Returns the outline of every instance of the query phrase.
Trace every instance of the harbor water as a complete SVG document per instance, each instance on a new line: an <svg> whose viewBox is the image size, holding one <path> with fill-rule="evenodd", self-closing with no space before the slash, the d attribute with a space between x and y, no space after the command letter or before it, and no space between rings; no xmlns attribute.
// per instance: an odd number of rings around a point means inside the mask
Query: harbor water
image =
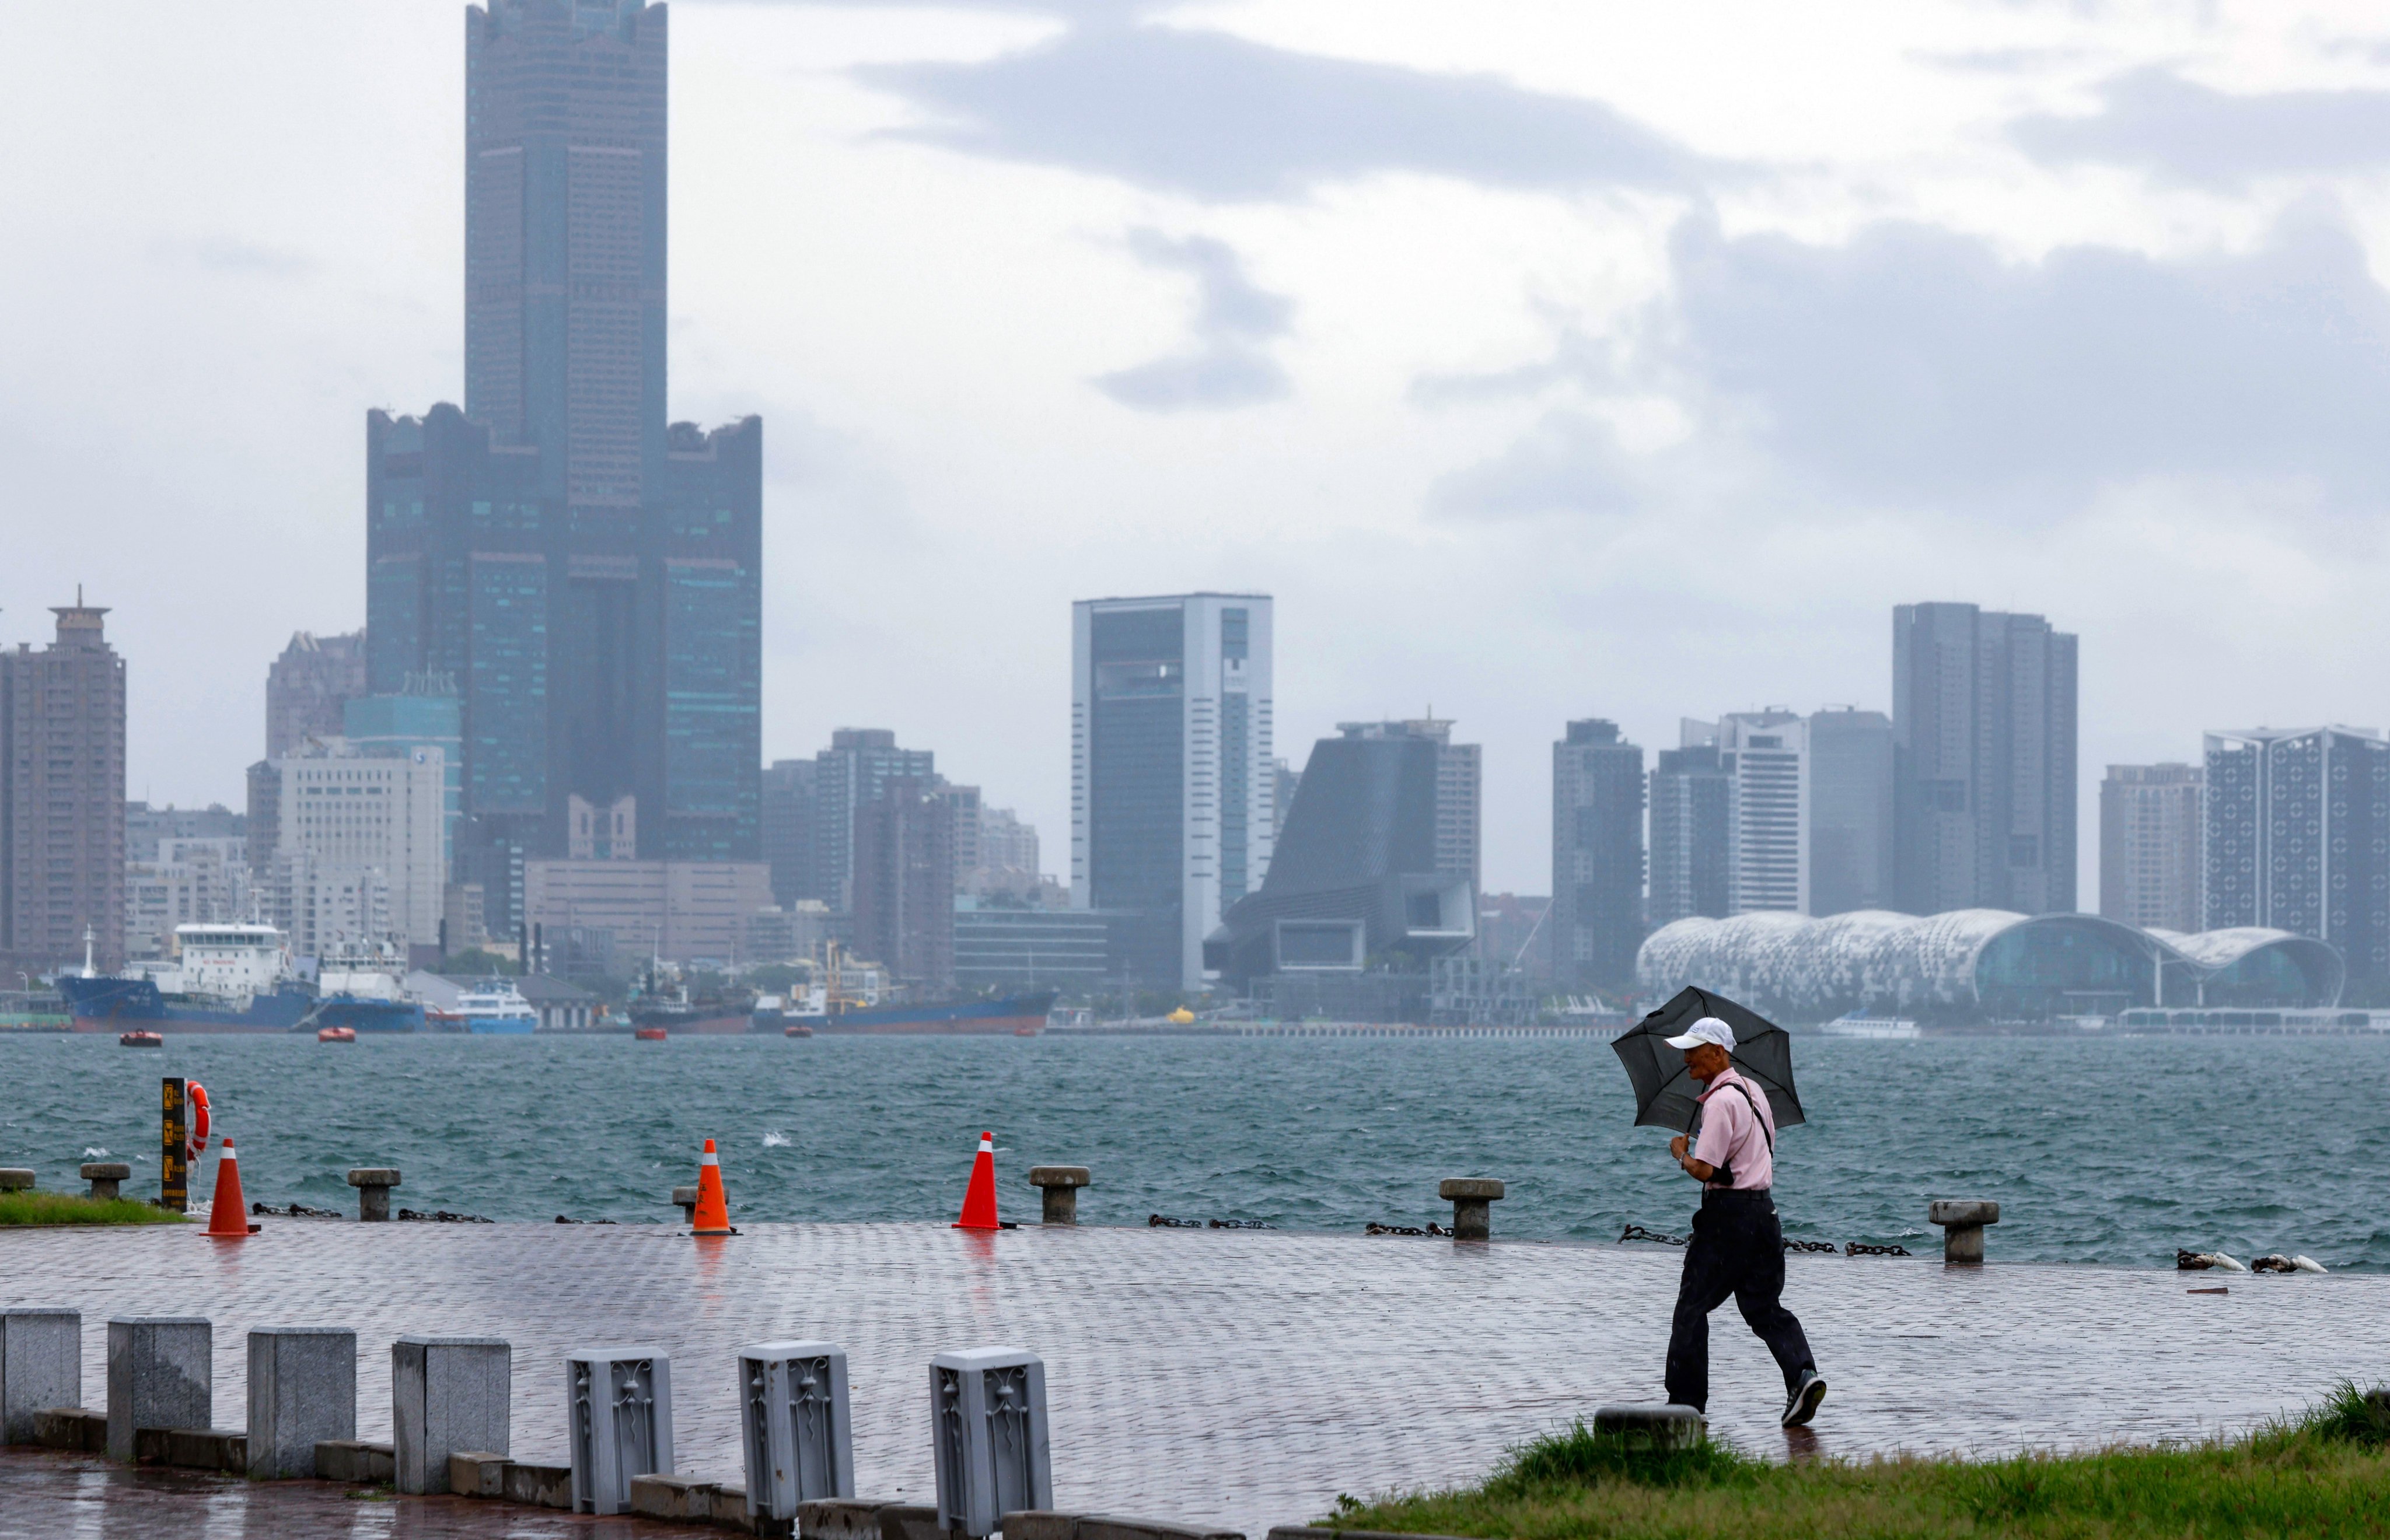
<svg viewBox="0 0 2390 1540"><path fill-rule="evenodd" d="M123 1049L111 1035L0 1035L0 1165L35 1168L41 1187L74 1190L84 1160L130 1161L129 1195L155 1194L161 1075L188 1075L208 1086L219 1131L236 1136L249 1198L354 1213L350 1166L402 1167L394 1207L535 1221L676 1222L669 1190L694 1181L702 1139L716 1138L736 1221L951 1220L981 1129L995 1130L1006 1217L1035 1219L1030 1164L1089 1165L1082 1223L1143 1226L1150 1215L1339 1231L1449 1219L1434 1190L1443 1176L1485 1175L1509 1183L1492 1218L1497 1238L1614 1242L1626 1224L1683 1233L1695 1194L1666 1156L1664 1131L1632 1128L1632 1096L1608 1040L1120 1037L712 1038L381 1036L329 1046L305 1036L169 1037L163 1050ZM1988 1239L1993 1260L2170 1266L2176 1249L2308 1253L2334 1269L2390 1270L2384 1177L2390 1170L2390 1043L2366 1038L1936 1039L1879 1041L1799 1038L1795 1071L1809 1123L1783 1134L1777 1200L1789 1238L1938 1250L1924 1210L1932 1197L1996 1198L2004 1216Z"/></svg>

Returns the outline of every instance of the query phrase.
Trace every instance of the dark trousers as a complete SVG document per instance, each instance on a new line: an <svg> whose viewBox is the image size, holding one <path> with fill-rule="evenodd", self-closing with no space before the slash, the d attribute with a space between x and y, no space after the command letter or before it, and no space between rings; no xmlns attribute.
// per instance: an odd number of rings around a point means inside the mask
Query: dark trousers
<svg viewBox="0 0 2390 1540"><path fill-rule="evenodd" d="M1766 1344L1785 1376L1788 1394L1814 1362L1798 1319L1779 1302L1786 1273L1780 1226L1769 1190L1705 1190L1686 1253L1665 1367L1665 1387L1670 1402L1705 1409L1708 1388L1708 1316L1731 1294L1745 1321Z"/></svg>

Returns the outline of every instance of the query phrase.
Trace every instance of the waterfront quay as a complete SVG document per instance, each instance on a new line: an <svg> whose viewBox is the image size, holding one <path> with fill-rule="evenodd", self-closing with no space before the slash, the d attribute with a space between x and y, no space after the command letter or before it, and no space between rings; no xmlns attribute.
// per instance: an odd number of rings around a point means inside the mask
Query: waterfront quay
<svg viewBox="0 0 2390 1540"><path fill-rule="evenodd" d="M408 1332L502 1337L513 1345L511 1451L517 1460L566 1460L565 1354L596 1345L643 1343L671 1354L679 1471L730 1482L740 1478L734 1351L760 1339L816 1338L841 1343L850 1355L857 1492L891 1500L933 1502L927 1364L941 1350L1000 1344L1035 1351L1047 1363L1057 1507L1222 1526L1249 1534L1328 1514L1338 1497L1474 1482L1515 1443L1614 1401L1655 1401L1680 1254L1675 1248L1037 1226L987 1235L915 1224L765 1225L703 1242L671 1226L383 1225L268 1218L255 1238L218 1243L183 1227L0 1233L0 1300L82 1311L84 1405L102 1405L109 1316L187 1314L212 1318L215 1424L238 1427L245 1402L245 1332L263 1326L343 1326L358 1332L358 1437L392 1437L391 1341ZM1939 1260L1791 1256L1785 1301L1800 1314L1833 1389L1815 1429L1793 1444L1774 1421L1783 1393L1772 1364L1730 1310L1714 1319L1713 1432L1757 1454L1993 1453L2200 1438L2306 1405L2340 1378L2390 1379L2390 1277L2271 1277L2000 1264L1995 1229L1989 1266L1947 1268ZM156 1512L167 1495L126 1486L119 1489Z"/></svg>

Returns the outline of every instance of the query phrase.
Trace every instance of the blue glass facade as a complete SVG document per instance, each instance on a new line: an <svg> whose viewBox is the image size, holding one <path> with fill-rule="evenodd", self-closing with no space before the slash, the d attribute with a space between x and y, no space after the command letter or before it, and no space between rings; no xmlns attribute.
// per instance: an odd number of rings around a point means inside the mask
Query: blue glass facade
<svg viewBox="0 0 2390 1540"><path fill-rule="evenodd" d="M404 756L422 748L437 748L444 757L443 810L452 861L456 826L463 809L463 705L448 675L410 674L404 694L369 696L350 699L344 706L344 737L368 755Z"/></svg>

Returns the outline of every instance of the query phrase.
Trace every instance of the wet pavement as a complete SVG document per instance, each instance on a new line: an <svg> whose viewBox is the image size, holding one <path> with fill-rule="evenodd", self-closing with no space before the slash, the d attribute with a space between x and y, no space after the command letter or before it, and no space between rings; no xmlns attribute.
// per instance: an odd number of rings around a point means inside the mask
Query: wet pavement
<svg viewBox="0 0 2390 1540"><path fill-rule="evenodd" d="M359 1437L390 1437L390 1340L403 1333L499 1335L514 1344L513 1455L563 1462L566 1352L591 1345L646 1342L672 1354L679 1470L738 1481L734 1349L752 1340L810 1337L840 1341L849 1353L860 1494L931 1502L927 1358L941 1349L1025 1346L1047 1360L1058 1506L1262 1531L1326 1514L1337 1497L1474 1481L1513 1444L1613 1400L1656 1400L1679 1252L1671 1249L1098 1227L977 1234L917 1225L766 1226L703 1243L666 1226L429 1226L273 1220L252 1239L212 1243L191 1228L0 1233L0 1303L74 1306L84 1314L84 1404L101 1405L109 1315L195 1313L214 1320L215 1421L236 1427L245 1416L245 1330L261 1326L343 1325L359 1332ZM1946 1270L1937 1261L1792 1256L1786 1293L1833 1386L1806 1449L1834 1456L1911 1450L1983 1453L2203 1437L2306 1405L2340 1379L2390 1380L2390 1277L2199 1275L1998 1264L1997 1230L1987 1268ZM504 1518L463 1502L363 1503L314 1482L262 1490L160 1474L119 1476L54 1456L0 1457L0 1535L520 1534L644 1533L514 1508ZM1755 1453L1781 1457L1780 1380L1730 1306L1713 1318L1713 1430Z"/></svg>

